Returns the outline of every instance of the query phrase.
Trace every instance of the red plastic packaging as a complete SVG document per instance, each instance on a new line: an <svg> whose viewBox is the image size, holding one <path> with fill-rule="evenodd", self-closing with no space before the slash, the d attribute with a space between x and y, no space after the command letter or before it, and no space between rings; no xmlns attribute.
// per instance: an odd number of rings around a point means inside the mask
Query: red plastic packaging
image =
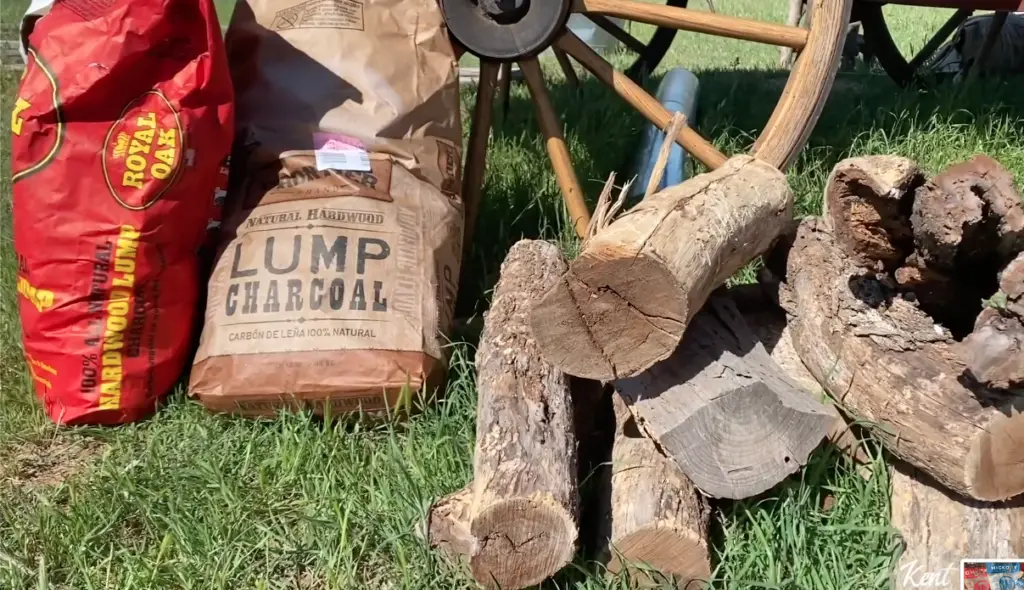
<svg viewBox="0 0 1024 590"><path fill-rule="evenodd" d="M51 420L63 424L117 424L146 418L178 380L192 350L201 277L199 255L217 221L227 179L226 165L233 134L233 93L218 20L211 0L58 0L28 36L28 58L11 116L14 240L18 261L17 281L24 350L37 395Z"/></svg>

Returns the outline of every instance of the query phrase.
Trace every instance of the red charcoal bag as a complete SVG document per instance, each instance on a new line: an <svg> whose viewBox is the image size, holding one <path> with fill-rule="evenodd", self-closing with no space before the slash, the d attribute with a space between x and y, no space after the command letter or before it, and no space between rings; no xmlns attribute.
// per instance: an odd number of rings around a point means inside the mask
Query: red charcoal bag
<svg viewBox="0 0 1024 590"><path fill-rule="evenodd" d="M233 129L233 92L217 16L210 0L58 0L29 34L26 65L11 116L14 244L18 261L17 285L24 351L36 393L51 420L60 424L118 424L149 416L179 378L192 350L201 281L199 252L218 223Z"/></svg>

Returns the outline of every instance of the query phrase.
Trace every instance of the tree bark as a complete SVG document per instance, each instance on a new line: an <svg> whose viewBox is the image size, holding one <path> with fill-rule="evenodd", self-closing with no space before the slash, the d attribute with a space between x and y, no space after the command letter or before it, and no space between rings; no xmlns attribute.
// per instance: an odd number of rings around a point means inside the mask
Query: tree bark
<svg viewBox="0 0 1024 590"><path fill-rule="evenodd" d="M966 368L948 331L942 330L927 315L842 256L831 233L823 228L820 220L808 219L801 223L786 259L786 282L780 298L788 314L795 347L805 365L824 388L850 415L870 421L872 430L893 454L928 473L943 485L963 495L982 500L1003 500L1024 491L1024 399L975 385L963 377Z"/></svg>
<svg viewBox="0 0 1024 590"><path fill-rule="evenodd" d="M977 319L974 330L964 341L964 355L973 377L986 386L1004 389L1024 387L1024 253L1022 253L1001 272L999 291L990 301L990 307L984 309Z"/></svg>
<svg viewBox="0 0 1024 590"><path fill-rule="evenodd" d="M924 183L924 178L915 162L904 157L884 155L848 158L839 162L833 169L826 184L824 208L826 224L833 230L838 245L850 259L867 268L897 268L913 249L913 238L910 220L911 201L914 189Z"/></svg>
<svg viewBox="0 0 1024 590"><path fill-rule="evenodd" d="M749 261L767 249L792 218L793 196L781 171L748 156L735 156L714 172L704 173L649 197L592 237L564 276L532 310L531 326L544 358L568 374L604 381L638 375L675 351L690 320L712 292Z"/></svg>
<svg viewBox="0 0 1024 590"><path fill-rule="evenodd" d="M892 525L900 531L906 546L894 573L896 590L918 590L922 588L950 589L958 587L961 559L973 557L984 558L1024 558L1024 508L1020 499L1010 504L981 503L953 496L934 486L934 482L908 465L901 463L894 467L892 479L891 514Z"/></svg>
<svg viewBox="0 0 1024 590"><path fill-rule="evenodd" d="M643 587L658 586L666 578L677 588L697 587L697 582L709 580L711 572L708 539L709 510L696 491L693 485L672 461L661 453L652 441L641 434L626 404L616 393L613 397L616 426L608 485L605 492L607 514L604 519L602 560L610 572L617 573L628 567L631 580ZM639 564L658 570L664 577L654 575L633 566Z"/></svg>
<svg viewBox="0 0 1024 590"><path fill-rule="evenodd" d="M730 300L715 296L692 321L681 347L669 358L638 377L616 381L615 386L638 419L640 425L682 469L687 476L704 493L715 497L746 498L767 490L798 469L835 423L835 415L800 389L771 358L751 332Z"/></svg>
<svg viewBox="0 0 1024 590"><path fill-rule="evenodd" d="M486 587L507 589L534 586L563 568L575 554L577 538L577 449L568 376L541 359L526 319L529 308L567 269L561 251L552 243L522 240L513 246L503 263L476 355L478 401L473 491L470 530L477 543L469 561L474 578Z"/></svg>

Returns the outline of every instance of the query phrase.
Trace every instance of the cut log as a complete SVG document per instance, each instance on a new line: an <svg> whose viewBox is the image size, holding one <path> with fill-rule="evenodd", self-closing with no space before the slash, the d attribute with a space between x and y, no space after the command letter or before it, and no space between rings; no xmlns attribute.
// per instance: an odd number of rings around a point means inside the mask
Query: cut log
<svg viewBox="0 0 1024 590"><path fill-rule="evenodd" d="M964 355L973 377L984 385L1002 389L1024 387L1024 253L1022 253L1000 274L1000 290L990 301L990 306L982 311L977 320L974 331L964 340Z"/></svg>
<svg viewBox="0 0 1024 590"><path fill-rule="evenodd" d="M1024 399L974 385L964 378L965 366L951 337L918 308L901 298L843 257L832 236L816 218L803 220L788 253L785 284L780 299L787 311L794 345L801 359L822 386L851 416L871 422L873 432L893 454L926 472L943 485L963 495L982 500L1003 500L1024 491Z"/></svg>
<svg viewBox="0 0 1024 590"><path fill-rule="evenodd" d="M689 321L715 289L753 258L767 249L792 217L793 196L782 173L769 165L748 156L735 156L715 171L702 174L650 196L592 237L564 276L532 311L531 327L545 358L568 374L604 381L635 376L671 354L677 348Z"/></svg>
<svg viewBox="0 0 1024 590"><path fill-rule="evenodd" d="M471 486L467 486L436 501L429 510L426 529L429 546L439 552L452 563L468 564L468 558L475 550L476 543L469 526L472 492Z"/></svg>
<svg viewBox="0 0 1024 590"><path fill-rule="evenodd" d="M477 543L469 562L474 578L487 588L525 588L539 583L569 564L576 550L578 506L577 487L577 449L568 376L543 360L530 333L527 318L529 308L567 269L561 250L549 242L525 240L514 245L503 263L476 355L478 401L474 463L473 500L470 530Z"/></svg>
<svg viewBox="0 0 1024 590"><path fill-rule="evenodd" d="M957 271L959 276L987 273L991 278L1020 251L1024 249L1024 211L1012 175L995 160L985 155L976 155L972 159L948 167L916 191L913 208L912 222L917 250L926 265L938 270Z"/></svg>
<svg viewBox="0 0 1024 590"><path fill-rule="evenodd" d="M710 579L710 559L708 543L709 511L692 484L673 461L661 453L653 442L640 433L628 408L619 395L613 395L616 428L611 461L611 471L606 492L607 508L601 558L610 572L617 573L628 568L631 580L642 587L661 586L662 579L646 570L653 567L678 588L698 587L696 583Z"/></svg>
<svg viewBox="0 0 1024 590"><path fill-rule="evenodd" d="M971 331L982 301L986 293L985 283L991 283L991 277L986 281L981 281L957 279L944 272L927 267L915 252L906 259L906 265L896 270L894 277L900 291L904 296L917 301L921 309L939 323L950 330L954 335L963 336Z"/></svg>
<svg viewBox="0 0 1024 590"><path fill-rule="evenodd" d="M841 161L833 169L826 184L824 206L826 223L835 234L838 245L851 260L865 267L880 270L897 268L913 250L914 245L910 219L913 191L925 181L917 163L899 156L884 155L849 158Z"/></svg>
<svg viewBox="0 0 1024 590"><path fill-rule="evenodd" d="M900 531L906 546L894 573L896 590L919 590L923 588L949 589L958 588L961 559L973 557L1024 559L1024 506L1019 499L1010 504L983 503L956 497L937 487L926 476L901 462L894 468L892 477L891 520L893 527Z"/></svg>
<svg viewBox="0 0 1024 590"><path fill-rule="evenodd" d="M759 308L747 308L737 304L745 320L759 342L763 345L770 356L794 383L816 400L821 400L825 409L833 416L833 423L826 436L829 442L859 464L867 464L871 462L871 457L863 447L863 442L832 403L830 399L822 401L823 389L800 359L793 345L785 314L780 308L771 308L766 305Z"/></svg>
<svg viewBox="0 0 1024 590"><path fill-rule="evenodd" d="M798 470L834 425L836 416L793 383L756 340L730 299L715 296L692 321L682 344L671 357L639 376L615 382L615 386L638 419L638 423L682 469L689 479L707 495L730 498L745 498L763 492Z"/></svg>

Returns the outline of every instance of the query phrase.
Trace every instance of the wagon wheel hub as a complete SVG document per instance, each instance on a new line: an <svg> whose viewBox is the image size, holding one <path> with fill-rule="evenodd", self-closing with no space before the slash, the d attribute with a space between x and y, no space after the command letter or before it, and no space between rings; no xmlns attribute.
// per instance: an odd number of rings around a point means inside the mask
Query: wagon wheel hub
<svg viewBox="0 0 1024 590"><path fill-rule="evenodd" d="M572 0L441 0L441 7L450 33L471 53L483 59L499 61L512 61L535 56L548 48L566 24Z"/></svg>

